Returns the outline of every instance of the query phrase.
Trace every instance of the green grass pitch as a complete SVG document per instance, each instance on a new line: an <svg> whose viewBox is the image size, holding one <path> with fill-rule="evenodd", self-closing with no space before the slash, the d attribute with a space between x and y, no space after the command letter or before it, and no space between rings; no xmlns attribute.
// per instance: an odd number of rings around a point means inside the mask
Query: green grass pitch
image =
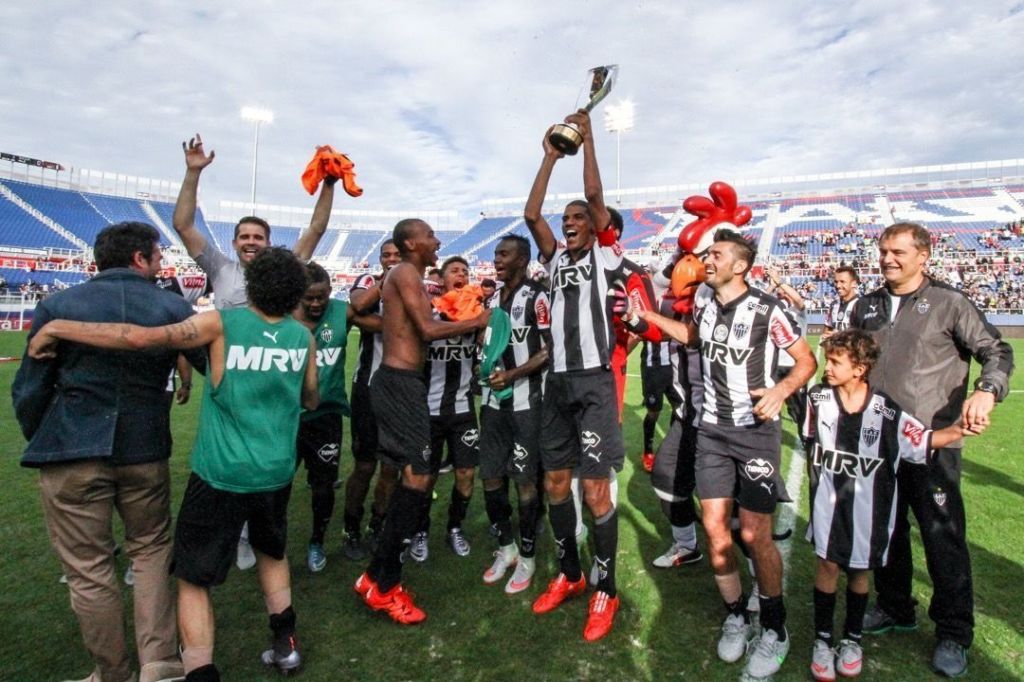
<svg viewBox="0 0 1024 682"><path fill-rule="evenodd" d="M534 587L511 598L498 586L484 586L481 577L495 547L487 531L482 492L478 484L465 529L473 545L471 556L459 559L448 550L439 531L432 536L429 561L405 566L405 581L429 616L426 623L404 629L359 604L351 585L364 567L344 560L339 553L341 497L328 536L328 566L314 577L305 568L305 549L310 523L309 495L300 472L291 502L289 556L306 680L404 680L415 679L482 680L651 679L736 680L742 665L725 665L716 658L714 648L723 612L707 562L674 570L654 569L649 562L667 547L668 525L638 461L641 438L640 385L636 353L631 360L625 428L629 459L620 479L618 579L622 603L614 632L601 642L587 645L581 638L587 599L578 599L543 617L534 616L529 605L557 569L549 532L541 539ZM0 680L51 680L86 676L91 669L45 529L37 489L37 474L17 464L24 444L10 407L9 391L18 363L0 363L0 380L6 395L0 407L0 515L0 576ZM976 595L977 636L970 654L970 676L978 680L1024 679L1024 458L1018 456L1024 418L1021 374L1012 382L1013 393L996 411L993 428L967 445L963 476ZM233 572L213 596L217 623L216 660L227 680L274 679L257 661L270 633L254 572ZM788 557L787 590L788 623L794 646L777 680L807 680L812 639L811 604L814 556L803 537L807 513L805 478ZM921 606L917 632L865 638L865 680L926 680L935 630ZM201 380L189 405L175 408L172 510L176 511L188 472L188 457L200 402ZM932 594L915 529L915 596L926 606ZM440 478L433 528L443 529L451 477ZM0 334L0 356L21 356L25 334ZM794 444L793 425L786 421L784 469ZM343 475L351 468L347 426ZM350 371L355 356L353 333L349 355ZM1013 341L1019 358L1024 343ZM844 607L840 598L836 629ZM127 559L117 558L122 573Z"/></svg>

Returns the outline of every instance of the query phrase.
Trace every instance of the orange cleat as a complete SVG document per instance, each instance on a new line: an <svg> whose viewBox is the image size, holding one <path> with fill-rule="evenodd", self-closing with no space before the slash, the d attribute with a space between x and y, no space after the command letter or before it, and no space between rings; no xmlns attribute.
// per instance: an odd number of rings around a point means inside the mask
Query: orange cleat
<svg viewBox="0 0 1024 682"><path fill-rule="evenodd" d="M582 593L586 588L586 579L582 574L578 581L570 582L564 573L560 573L557 577L549 583L547 590L538 597L532 607L534 613L539 614L548 613L556 608L567 599Z"/></svg>
<svg viewBox="0 0 1024 682"><path fill-rule="evenodd" d="M426 619L426 613L414 605L412 595L403 588L401 584L395 585L389 592L381 593L377 585L373 584L363 596L364 602L372 609L376 611L385 611L397 624L410 625L420 623Z"/></svg>
<svg viewBox="0 0 1024 682"><path fill-rule="evenodd" d="M641 458L642 465L645 472L650 473L654 470L653 469L655 458L655 454L650 452L644 452Z"/></svg>
<svg viewBox="0 0 1024 682"><path fill-rule="evenodd" d="M594 642L606 636L613 629L614 619L620 603L618 596L613 598L603 591L596 591L589 602L589 615L584 630L584 639L589 642Z"/></svg>
<svg viewBox="0 0 1024 682"><path fill-rule="evenodd" d="M367 572L365 572L359 576L353 587L354 591L363 598L371 588L376 587L376 583L370 577Z"/></svg>

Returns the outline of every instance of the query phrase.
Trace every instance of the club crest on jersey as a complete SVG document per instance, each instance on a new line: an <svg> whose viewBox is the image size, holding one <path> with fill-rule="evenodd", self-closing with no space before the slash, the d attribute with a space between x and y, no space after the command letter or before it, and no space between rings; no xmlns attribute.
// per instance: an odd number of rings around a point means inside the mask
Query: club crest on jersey
<svg viewBox="0 0 1024 682"><path fill-rule="evenodd" d="M750 329L749 325L745 323L738 323L733 326L733 331L734 337L738 340L743 339L747 334Z"/></svg>
<svg viewBox="0 0 1024 682"><path fill-rule="evenodd" d="M552 285L553 289L561 289L573 286L578 286L583 282L590 280L592 269L592 265L588 263L560 267L555 271Z"/></svg>
<svg viewBox="0 0 1024 682"><path fill-rule="evenodd" d="M330 463L338 458L340 447L338 443L326 443L318 449L317 454L320 460L326 463Z"/></svg>
<svg viewBox="0 0 1024 682"><path fill-rule="evenodd" d="M862 430L862 435L865 443L869 446L873 446L878 440L880 433L879 429L871 427Z"/></svg>
<svg viewBox="0 0 1024 682"><path fill-rule="evenodd" d="M877 414L882 414L885 419L891 420L895 419L896 414L894 409L888 408L884 406L881 402L875 402L872 407L873 411Z"/></svg>
<svg viewBox="0 0 1024 682"><path fill-rule="evenodd" d="M473 447L476 445L479 438L479 430L474 428L475 429L470 429L464 432L461 437L461 441L468 447Z"/></svg>
<svg viewBox="0 0 1024 682"><path fill-rule="evenodd" d="M512 319L521 319L525 309L523 305L516 305L511 308Z"/></svg>
<svg viewBox="0 0 1024 682"><path fill-rule="evenodd" d="M939 488L933 495L933 499L938 506L941 507L945 506L947 499L947 494Z"/></svg>
<svg viewBox="0 0 1024 682"><path fill-rule="evenodd" d="M725 341L728 336L728 328L723 325L718 325L714 330L713 335L713 339L716 341L721 342Z"/></svg>
<svg viewBox="0 0 1024 682"><path fill-rule="evenodd" d="M918 302L914 309L919 313L917 314L923 315L928 312L930 308L930 304L928 303L927 299L923 299L922 301Z"/></svg>
<svg viewBox="0 0 1024 682"><path fill-rule="evenodd" d="M750 460L743 465L744 472L750 481L757 481L761 479L771 479L775 472L774 466L768 461L762 458L759 458Z"/></svg>
<svg viewBox="0 0 1024 682"><path fill-rule="evenodd" d="M584 450L589 450L596 447L600 444L601 440L600 436L596 433L591 431L583 431L581 435L581 443L583 446Z"/></svg>
<svg viewBox="0 0 1024 682"><path fill-rule="evenodd" d="M319 334L320 340L324 343L329 343L333 340L334 336L333 330L328 327L324 327Z"/></svg>

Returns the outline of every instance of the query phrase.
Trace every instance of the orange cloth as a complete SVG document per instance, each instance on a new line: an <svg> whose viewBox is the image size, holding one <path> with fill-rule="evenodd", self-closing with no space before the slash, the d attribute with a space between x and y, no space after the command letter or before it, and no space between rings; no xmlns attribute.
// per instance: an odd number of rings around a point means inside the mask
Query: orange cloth
<svg viewBox="0 0 1024 682"><path fill-rule="evenodd" d="M484 309L481 302L483 295L482 289L477 285L467 285L461 288L449 291L433 300L434 308L451 320L458 321L463 321L471 319L481 314Z"/></svg>
<svg viewBox="0 0 1024 682"><path fill-rule="evenodd" d="M355 183L354 163L344 154L335 151L332 147L326 145L317 147L317 151L301 176L301 182L308 193L312 195L325 177L332 177L340 179L346 192L351 196L355 197L362 196L363 190Z"/></svg>

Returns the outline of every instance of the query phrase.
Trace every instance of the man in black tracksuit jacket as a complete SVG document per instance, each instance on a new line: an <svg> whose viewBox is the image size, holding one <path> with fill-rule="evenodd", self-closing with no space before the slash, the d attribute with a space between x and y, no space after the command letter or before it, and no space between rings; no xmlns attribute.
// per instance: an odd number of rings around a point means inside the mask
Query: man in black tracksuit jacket
<svg viewBox="0 0 1024 682"><path fill-rule="evenodd" d="M963 292L925 276L923 268L930 255L930 237L926 229L910 222L888 226L879 239L880 265L887 284L857 301L849 327L869 331L881 347L880 358L869 375L872 387L885 393L933 430L958 422L978 433L988 426L992 406L1006 396L1013 365L1012 349ZM876 633L916 627L915 602L911 597L912 565L907 510L912 509L920 527L929 575L935 588L928 615L935 621L938 642L932 665L939 672L952 676L966 671L966 651L973 639L973 593L970 561L966 540L965 515L960 486L962 441L938 450L928 464L901 464L896 524L886 566L875 573L877 604L865 617L864 631ZM968 398L968 375L972 356L983 366L973 392Z"/></svg>

